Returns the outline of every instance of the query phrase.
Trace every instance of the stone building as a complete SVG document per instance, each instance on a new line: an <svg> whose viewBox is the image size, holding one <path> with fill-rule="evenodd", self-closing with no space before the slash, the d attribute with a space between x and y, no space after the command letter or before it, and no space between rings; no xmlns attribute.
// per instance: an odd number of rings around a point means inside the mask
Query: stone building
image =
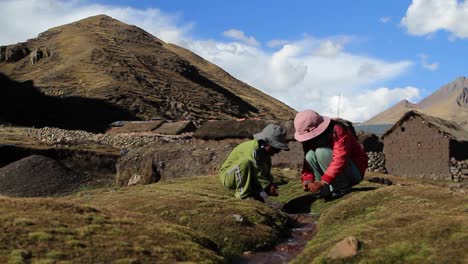
<svg viewBox="0 0 468 264"><path fill-rule="evenodd" d="M386 168L389 173L400 176L439 179L452 179L450 160L459 160L459 161L468 159L468 132L456 124L452 122L420 113L416 111L409 111L389 130L382 136L384 143L384 152L386 159Z"/></svg>

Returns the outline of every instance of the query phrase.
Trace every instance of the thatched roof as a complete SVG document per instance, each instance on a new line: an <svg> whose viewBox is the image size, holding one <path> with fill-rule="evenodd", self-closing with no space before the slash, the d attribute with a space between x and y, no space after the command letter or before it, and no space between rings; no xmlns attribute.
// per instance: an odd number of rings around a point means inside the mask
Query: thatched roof
<svg viewBox="0 0 468 264"><path fill-rule="evenodd" d="M281 125L282 127L286 129L287 133L286 140L293 140L294 131L294 127L292 121L282 121L282 122L271 120L265 120L247 119L245 120L212 120L205 123L198 129L194 133L193 137L202 139L207 140L219 140L231 138L253 138L253 135L262 131L268 124L272 123Z"/></svg>
<svg viewBox="0 0 468 264"><path fill-rule="evenodd" d="M441 132L448 137L453 140L460 141L468 141L468 132L454 122L439 118L438 117L430 116L414 110L405 113L393 126L393 127L388 130L382 137L383 138L393 132L397 127L401 126L403 122L407 121L410 117L419 117L425 121L430 127L435 127Z"/></svg>
<svg viewBox="0 0 468 264"><path fill-rule="evenodd" d="M152 131L156 129L161 126L164 122L163 120L157 120L153 121L136 121L128 122L124 124L120 127L113 127L107 132L110 133L121 133L142 132L147 132Z"/></svg>
<svg viewBox="0 0 468 264"><path fill-rule="evenodd" d="M154 131L155 133L169 135L179 135L183 133L191 132L195 131L196 127L192 121L180 121L176 122L170 122L162 124L162 125L155 130Z"/></svg>

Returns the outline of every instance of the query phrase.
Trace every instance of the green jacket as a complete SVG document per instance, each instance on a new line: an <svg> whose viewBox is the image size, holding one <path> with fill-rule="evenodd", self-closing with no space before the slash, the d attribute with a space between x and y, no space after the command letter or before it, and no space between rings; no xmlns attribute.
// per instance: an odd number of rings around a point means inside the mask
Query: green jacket
<svg viewBox="0 0 468 264"><path fill-rule="evenodd" d="M237 165L242 161L246 159L253 162L252 163L254 167L253 170L255 174L257 181L256 185L260 186L264 190L273 182L273 178L271 174L271 157L265 153L263 149L262 150L258 141L254 139L240 144L236 147L233 150L223 164L220 169L219 175L221 179L225 176L226 172L232 168L233 166Z"/></svg>

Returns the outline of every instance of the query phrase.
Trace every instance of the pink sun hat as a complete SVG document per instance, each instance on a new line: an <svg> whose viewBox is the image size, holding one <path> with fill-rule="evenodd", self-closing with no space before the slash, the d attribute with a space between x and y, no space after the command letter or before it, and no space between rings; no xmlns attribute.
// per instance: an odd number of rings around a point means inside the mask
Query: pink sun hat
<svg viewBox="0 0 468 264"><path fill-rule="evenodd" d="M328 126L330 122L330 118L320 115L316 112L312 110L305 110L296 114L294 121L295 132L294 136L297 141L302 142L312 139L318 136L325 131Z"/></svg>

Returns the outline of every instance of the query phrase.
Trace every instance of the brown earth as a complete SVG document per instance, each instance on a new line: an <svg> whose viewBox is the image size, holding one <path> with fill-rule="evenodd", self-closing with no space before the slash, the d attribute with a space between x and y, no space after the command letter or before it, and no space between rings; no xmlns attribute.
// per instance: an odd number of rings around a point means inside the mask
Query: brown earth
<svg viewBox="0 0 468 264"><path fill-rule="evenodd" d="M77 188L82 180L79 175L69 169L60 163L52 159L43 156L33 155L10 164L0 169L0 194L4 195L22 197L49 196L65 194Z"/></svg>
<svg viewBox="0 0 468 264"><path fill-rule="evenodd" d="M16 81L33 80L32 85L48 96L91 98L102 103L109 103L127 113L137 119L149 119L156 116L176 120L187 119L197 121L212 119L226 119L246 117L258 117L266 119L290 119L296 114L292 108L244 83L237 80L221 69L190 52L174 45L168 44L135 26L128 25L105 15L99 15L62 26L52 28L42 33L36 38L20 44L0 47L0 71ZM76 112L82 112L84 108L78 108ZM14 98L18 102L25 98ZM123 117L113 117L114 121Z"/></svg>
<svg viewBox="0 0 468 264"><path fill-rule="evenodd" d="M82 142L72 146L56 144L56 143L40 141L32 137L28 136L26 128L18 127L4 127L0 126L0 168L31 155L41 155L58 161L71 170L79 173L82 178L81 187L108 186L113 184L115 180L115 165L117 160L121 152L117 149L108 145Z"/></svg>

